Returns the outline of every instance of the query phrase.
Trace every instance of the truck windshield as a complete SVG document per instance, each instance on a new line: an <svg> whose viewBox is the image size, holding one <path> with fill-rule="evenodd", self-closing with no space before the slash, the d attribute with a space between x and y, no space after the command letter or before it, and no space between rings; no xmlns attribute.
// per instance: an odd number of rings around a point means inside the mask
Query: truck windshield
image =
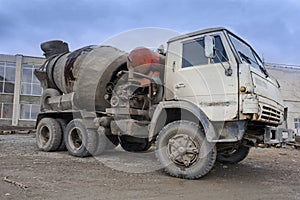
<svg viewBox="0 0 300 200"><path fill-rule="evenodd" d="M228 34L231 41L239 57L242 62L248 64L254 68L258 69L259 70L263 73L268 76L267 72L262 63L260 58L258 56L252 49L249 45L239 39L233 35L232 34Z"/></svg>

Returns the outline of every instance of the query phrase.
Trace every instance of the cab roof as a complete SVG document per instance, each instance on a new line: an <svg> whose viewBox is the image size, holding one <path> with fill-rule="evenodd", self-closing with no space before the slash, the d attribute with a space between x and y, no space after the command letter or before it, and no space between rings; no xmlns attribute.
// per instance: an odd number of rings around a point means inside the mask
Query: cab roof
<svg viewBox="0 0 300 200"><path fill-rule="evenodd" d="M177 36L172 38L168 40L168 43L183 39L190 37L207 33L221 31L225 31L223 30L230 32L229 30L223 27L217 27L215 28L210 28L197 31L190 33Z"/></svg>

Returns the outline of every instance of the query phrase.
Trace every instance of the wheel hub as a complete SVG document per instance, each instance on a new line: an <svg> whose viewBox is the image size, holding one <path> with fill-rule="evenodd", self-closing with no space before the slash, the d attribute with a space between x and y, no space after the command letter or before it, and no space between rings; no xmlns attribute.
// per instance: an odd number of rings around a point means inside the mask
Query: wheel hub
<svg viewBox="0 0 300 200"><path fill-rule="evenodd" d="M49 141L50 137L50 131L48 127L46 126L45 126L41 129L40 142L40 143L44 145Z"/></svg>
<svg viewBox="0 0 300 200"><path fill-rule="evenodd" d="M200 145L189 136L185 134L178 134L171 138L168 142L168 151L169 157L175 164L186 167L192 166L199 158L199 153Z"/></svg>
<svg viewBox="0 0 300 200"><path fill-rule="evenodd" d="M180 154L181 155L182 155L186 152L186 148L182 147L180 147L177 149Z"/></svg>
<svg viewBox="0 0 300 200"><path fill-rule="evenodd" d="M70 134L69 137L70 144L71 148L75 150L79 150L82 146L83 145L82 138L82 134L80 129L76 128L72 129Z"/></svg>

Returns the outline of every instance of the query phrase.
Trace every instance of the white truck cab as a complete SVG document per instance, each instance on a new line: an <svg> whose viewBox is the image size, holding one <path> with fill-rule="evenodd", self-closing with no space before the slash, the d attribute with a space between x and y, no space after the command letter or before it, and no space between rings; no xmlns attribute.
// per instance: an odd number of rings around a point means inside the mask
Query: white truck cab
<svg viewBox="0 0 300 200"><path fill-rule="evenodd" d="M168 48L166 56L166 65L164 82L165 88L165 99L157 106L156 111L161 114L154 112L150 129L150 136L155 135L159 129L156 145L158 159L165 167L165 171L171 175L188 178L197 178L202 176L211 169L212 163L216 160L223 163L238 163L247 157L250 147L255 146L269 144L291 139L291 133L280 129L276 132L271 131L283 122L287 111L283 105L278 82L269 75L258 55L250 45L236 35L224 28L212 28L173 38L168 41ZM196 161L196 149L200 147L204 156ZM283 136L283 132L288 133L287 137ZM197 146L197 140L203 145ZM193 135L188 132L198 132ZM203 138L197 139L197 134ZM192 145L186 148L185 144ZM160 124L165 119L166 123ZM173 133L176 129L177 134Z"/></svg>
<svg viewBox="0 0 300 200"><path fill-rule="evenodd" d="M224 28L214 28L192 33L174 38L169 40L166 62L165 84L168 89L166 92L166 100L176 99L189 101L201 108L208 118L212 121L226 121L247 120L259 122L272 125L278 125L283 122L284 112L283 102L280 95L278 82L270 77L263 65L261 60L252 47L240 38ZM209 40L214 46L205 47ZM211 55L207 56L207 51L212 51ZM214 48L209 50L206 48Z"/></svg>

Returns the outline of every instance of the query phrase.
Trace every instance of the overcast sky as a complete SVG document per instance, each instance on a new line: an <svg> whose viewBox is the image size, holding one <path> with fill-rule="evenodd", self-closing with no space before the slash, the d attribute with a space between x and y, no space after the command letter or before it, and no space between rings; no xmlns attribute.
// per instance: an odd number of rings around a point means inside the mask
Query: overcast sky
<svg viewBox="0 0 300 200"><path fill-rule="evenodd" d="M271 63L300 64L300 38L300 0L294 0L189 0L176 1L171 0L75 0L0 0L0 54L19 54L35 56L41 56L40 43L48 40L59 39L68 42L71 50L92 44L100 44L125 32L130 32L134 29L140 30L146 27L162 28L171 33L185 33L211 27L223 26L228 28L248 41L266 61ZM164 39L169 36L167 34L159 39ZM154 40L156 34L150 34Z"/></svg>

